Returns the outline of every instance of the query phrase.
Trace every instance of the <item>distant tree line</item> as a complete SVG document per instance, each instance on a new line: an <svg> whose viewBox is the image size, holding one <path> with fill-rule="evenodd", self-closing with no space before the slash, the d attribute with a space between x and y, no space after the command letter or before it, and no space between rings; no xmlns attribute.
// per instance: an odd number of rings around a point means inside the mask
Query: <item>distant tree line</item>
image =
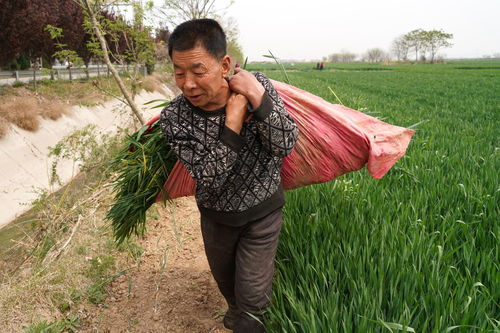
<svg viewBox="0 0 500 333"><path fill-rule="evenodd" d="M344 63L357 61L372 62L382 62L394 58L399 61L408 61L414 54L414 60L433 63L436 61L438 51L452 46L449 40L453 39L453 34L447 33L441 30L431 30L427 31L422 29L416 29L396 38L392 43L390 52L387 52L380 48L370 48L363 54L358 55L343 49L338 53L334 53L324 58L325 61L334 62L344 62Z"/></svg>
<svg viewBox="0 0 500 333"><path fill-rule="evenodd" d="M421 60L425 61L429 60L432 64L435 62L437 52L441 49L451 47L450 39L453 39L453 34L447 33L441 30L431 30L427 31L422 29L416 29L398 37L392 42L392 53L396 56L397 60L408 60L410 52L415 55L415 61Z"/></svg>
<svg viewBox="0 0 500 333"><path fill-rule="evenodd" d="M339 53L335 53L328 56L327 61L332 62L341 62L345 63L354 62L358 56L354 53L350 52L346 50L341 50Z"/></svg>

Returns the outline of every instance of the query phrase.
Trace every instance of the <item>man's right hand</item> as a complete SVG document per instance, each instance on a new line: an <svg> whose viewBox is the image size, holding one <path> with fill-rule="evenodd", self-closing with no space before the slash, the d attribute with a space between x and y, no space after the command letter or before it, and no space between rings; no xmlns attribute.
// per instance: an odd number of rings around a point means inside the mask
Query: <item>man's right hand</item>
<svg viewBox="0 0 500 333"><path fill-rule="evenodd" d="M241 131L243 123L249 115L247 108L248 100L244 95L232 92L228 100L226 107L226 116L225 125L229 128L235 132L239 134Z"/></svg>

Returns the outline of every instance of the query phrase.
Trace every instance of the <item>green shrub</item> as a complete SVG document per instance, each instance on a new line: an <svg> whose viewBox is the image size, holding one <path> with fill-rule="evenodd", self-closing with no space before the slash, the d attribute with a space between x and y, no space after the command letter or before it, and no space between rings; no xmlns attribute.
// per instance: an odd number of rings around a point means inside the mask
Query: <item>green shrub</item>
<svg viewBox="0 0 500 333"><path fill-rule="evenodd" d="M16 88L19 87L24 87L26 84L24 82L20 81L15 81L12 85L12 87Z"/></svg>
<svg viewBox="0 0 500 333"><path fill-rule="evenodd" d="M47 78L41 78L43 79L39 80L39 84L47 86L52 85L56 82L52 80Z"/></svg>

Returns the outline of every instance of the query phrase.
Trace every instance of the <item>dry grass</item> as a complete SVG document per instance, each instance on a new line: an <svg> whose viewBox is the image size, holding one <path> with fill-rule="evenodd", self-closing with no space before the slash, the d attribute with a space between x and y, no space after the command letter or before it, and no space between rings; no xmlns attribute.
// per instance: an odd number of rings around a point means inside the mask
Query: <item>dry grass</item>
<svg viewBox="0 0 500 333"><path fill-rule="evenodd" d="M40 103L39 113L43 118L47 119L56 120L60 118L61 116L69 113L69 111L66 105L62 102L58 100L53 101L49 101L47 100Z"/></svg>
<svg viewBox="0 0 500 333"><path fill-rule="evenodd" d="M3 96L0 100L0 139L9 131L10 123L15 125L25 130L32 131L38 130L40 123L40 117L45 119L58 120L62 115L70 113L67 105L58 98L52 98L48 99L40 96L36 97L33 93L23 88L13 91L9 96Z"/></svg>
<svg viewBox="0 0 500 333"><path fill-rule="evenodd" d="M26 96L21 98L17 97L7 99L4 103L0 104L0 116L21 128L30 131L35 131L39 128L40 122L38 114L38 100L34 97Z"/></svg>
<svg viewBox="0 0 500 333"><path fill-rule="evenodd" d="M164 95L166 95L166 91L165 90L162 86L163 84L160 78L161 78L161 74L157 74L157 75L156 76L155 74L144 77L141 84L142 88L149 92L152 92L157 91Z"/></svg>
<svg viewBox="0 0 500 333"><path fill-rule="evenodd" d="M4 332L17 332L23 326L41 319L45 319L49 321L53 318L59 316L58 305L53 298L54 295L67 295L71 289L76 289L80 286L89 283L80 275L74 274L73 269L82 269L84 263L80 261L76 264L74 259L66 257L50 267L44 272L36 273L32 273L26 270L20 274L21 278L5 281L2 289L0 289L0 312L3 314L0 320L0 329Z"/></svg>
<svg viewBox="0 0 500 333"><path fill-rule="evenodd" d="M169 76L169 74L165 73L154 72L151 76L155 78L157 80L161 82L165 83L169 81L169 77L172 75Z"/></svg>
<svg viewBox="0 0 500 333"><path fill-rule="evenodd" d="M8 132L10 129L10 125L9 123L4 117L0 116L0 138L4 137Z"/></svg>
<svg viewBox="0 0 500 333"><path fill-rule="evenodd" d="M88 289L95 281L85 273L90 269L90 259L99 256L114 256L121 267L126 267L127 254L118 252L110 240L112 235L109 231L105 232L107 224L104 218L106 211L103 204L106 200L97 195L96 202L92 201L86 204L78 205L77 211L82 214L82 221L68 245L57 260L46 262L40 262L39 251L34 251L33 256L24 263L15 274L4 274L0 279L0 332L19 332L21 327L37 322L44 318L49 322L61 318L63 307L68 308L74 313L78 313L78 309L88 303ZM56 212L58 199L43 204L44 209L39 216L50 216L54 214L70 218L75 214L64 208ZM70 236L70 230L75 226L67 220L57 221L68 225L68 231L61 234L53 234L55 245L47 252L47 257L58 250ZM24 253L29 253L36 243L43 241L27 237L17 244L25 249ZM86 200L91 193L84 193L82 201ZM107 198L110 194L105 191L103 196Z"/></svg>
<svg viewBox="0 0 500 333"><path fill-rule="evenodd" d="M69 104L74 105L81 103L96 103L105 101L110 99L93 86L93 81L75 81L71 83L67 81L45 81L45 83L40 85L38 90L39 95L52 100L56 99L61 100ZM103 86L111 85L114 91L116 90L112 79L100 78L99 81Z"/></svg>

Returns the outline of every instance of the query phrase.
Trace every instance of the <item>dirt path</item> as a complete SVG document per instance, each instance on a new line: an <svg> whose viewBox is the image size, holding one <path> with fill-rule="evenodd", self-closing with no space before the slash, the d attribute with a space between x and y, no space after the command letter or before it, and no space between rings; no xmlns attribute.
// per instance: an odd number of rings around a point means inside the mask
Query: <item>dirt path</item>
<svg viewBox="0 0 500 333"><path fill-rule="evenodd" d="M137 242L144 250L138 267L115 279L108 288L108 296L103 306L84 309L80 332L201 332L231 332L224 329L221 323L223 312L226 308L226 304L219 292L210 272L204 251L199 224L199 215L193 197L176 199L175 204L165 207L158 205L158 220L149 218L146 238Z"/></svg>

